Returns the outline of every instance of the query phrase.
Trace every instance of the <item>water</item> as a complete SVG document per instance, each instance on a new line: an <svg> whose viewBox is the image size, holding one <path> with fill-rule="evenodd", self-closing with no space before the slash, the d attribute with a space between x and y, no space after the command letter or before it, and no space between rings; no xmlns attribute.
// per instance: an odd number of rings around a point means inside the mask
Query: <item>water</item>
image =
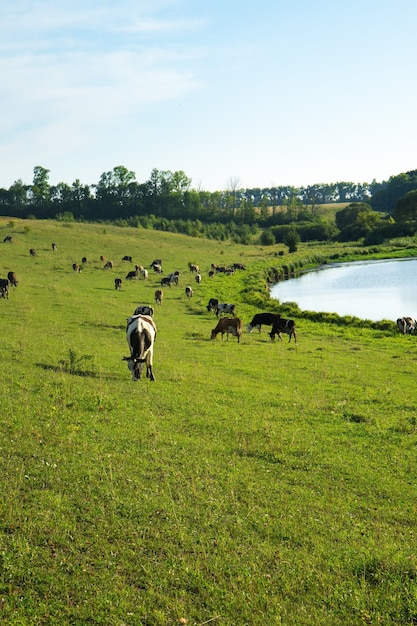
<svg viewBox="0 0 417 626"><path fill-rule="evenodd" d="M306 273L299 277L278 283L271 288L271 297L284 302L296 302L302 310L336 313L342 316L349 315L373 321L385 319L395 320L399 317L406 316L417 318L417 258L396 260L370 261L337 264Z"/></svg>

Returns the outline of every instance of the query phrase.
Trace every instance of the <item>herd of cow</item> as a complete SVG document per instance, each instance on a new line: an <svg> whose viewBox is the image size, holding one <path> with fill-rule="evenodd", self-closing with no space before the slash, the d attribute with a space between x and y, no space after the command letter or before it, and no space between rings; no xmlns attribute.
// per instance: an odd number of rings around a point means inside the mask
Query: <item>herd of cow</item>
<svg viewBox="0 0 417 626"><path fill-rule="evenodd" d="M127 321L126 338L130 354L124 358L132 375L133 382L141 379L143 369L146 364L146 375L151 381L155 380L153 369L153 357L154 347L157 331L153 317L155 309L149 305L139 305ZM218 320L216 325L211 332L211 339L213 340L221 333L222 339L225 333L228 341L229 335L236 336L239 344L242 335L243 325L242 320L236 316L236 304L224 303L214 298L210 298L207 307L207 311L215 313ZM276 336L282 341L281 333L289 334L289 343L293 337L297 343L296 326L294 320L282 318L280 314L265 312L255 314L248 327L249 334L255 328L261 333L262 326L271 326L270 339L274 340ZM180 272L176 271L161 280L161 286L178 285ZM157 289L154 295L156 304L162 305L163 295L162 289ZM200 275L198 266L194 264L189 264L190 272L196 272L196 278ZM186 296L190 298L193 294L192 286L188 285L184 288ZM157 271L162 266L159 259ZM232 269L244 269L243 265ZM116 289L121 287L116 284L119 279L115 280ZM155 269L154 264L150 265ZM212 272L216 271L212 267Z"/></svg>

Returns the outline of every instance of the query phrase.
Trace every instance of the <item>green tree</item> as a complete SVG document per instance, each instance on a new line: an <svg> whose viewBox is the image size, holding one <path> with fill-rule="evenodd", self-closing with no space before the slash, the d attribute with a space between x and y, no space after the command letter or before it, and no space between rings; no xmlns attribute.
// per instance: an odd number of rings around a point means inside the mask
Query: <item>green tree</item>
<svg viewBox="0 0 417 626"><path fill-rule="evenodd" d="M290 228L287 233L286 237L285 238L285 245L287 245L290 253L293 253L297 251L298 245L300 241L300 237L298 232L296 228Z"/></svg>
<svg viewBox="0 0 417 626"><path fill-rule="evenodd" d="M395 207L394 216L396 220L401 222L412 221L417 219L417 190L408 192L403 198L398 200Z"/></svg>

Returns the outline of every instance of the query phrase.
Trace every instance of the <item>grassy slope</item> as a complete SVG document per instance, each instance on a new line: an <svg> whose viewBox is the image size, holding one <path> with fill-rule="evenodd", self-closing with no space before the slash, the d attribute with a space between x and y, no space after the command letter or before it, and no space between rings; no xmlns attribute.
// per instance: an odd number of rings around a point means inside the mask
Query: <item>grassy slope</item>
<svg viewBox="0 0 417 626"><path fill-rule="evenodd" d="M267 333L244 335L241 344L207 340L215 321L205 307L210 296L235 302L245 325L255 310L238 299L250 272L207 279L210 263L268 264L263 250L163 233L98 226L16 221L13 229L0 222L0 236L13 232L13 245L0 244L0 268L16 271L20 284L0 306L2 378L1 465L0 602L4 624L95 624L134 625L201 624L412 624L417 618L416 586L415 457L416 435L415 338L368 330L334 327L298 320L299 345L268 342ZM114 276L125 276L131 265L119 261L125 253L144 265L161 256L166 271L181 270L181 287L165 290L165 303L154 312L158 330L154 368L157 381L133 383L121 357L126 353L125 320L138 303L151 303L158 278L124 284L120 293L113 289ZM187 261L199 262L204 274L201 286L194 285L187 271ZM90 260L79 276L70 267L84 256ZM115 261L114 271L103 271L100 254ZM189 280L195 295L188 301L183 290ZM28 257L31 246L38 250L35 258ZM57 241L57 253L51 252L51 241Z"/></svg>

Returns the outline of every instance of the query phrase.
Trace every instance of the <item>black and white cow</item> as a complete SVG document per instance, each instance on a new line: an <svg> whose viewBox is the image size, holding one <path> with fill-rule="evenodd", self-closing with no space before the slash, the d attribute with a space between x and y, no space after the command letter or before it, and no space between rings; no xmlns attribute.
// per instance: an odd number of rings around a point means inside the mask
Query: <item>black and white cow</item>
<svg viewBox="0 0 417 626"><path fill-rule="evenodd" d="M120 290L122 286L122 279L120 278L115 278L114 282L116 291L117 290Z"/></svg>
<svg viewBox="0 0 417 626"><path fill-rule="evenodd" d="M207 306L207 310L210 311L216 312L217 307L219 303L218 299L212 298L211 297Z"/></svg>
<svg viewBox="0 0 417 626"><path fill-rule="evenodd" d="M220 315L231 314L234 318L235 316L235 308L236 308L234 304L224 303L218 303L217 307L215 312L217 317L222 316Z"/></svg>
<svg viewBox="0 0 417 626"><path fill-rule="evenodd" d="M408 317L401 317L396 320L398 331L402 334L412 334L416 331L417 327L417 322L414 318Z"/></svg>
<svg viewBox="0 0 417 626"><path fill-rule="evenodd" d="M8 299L8 295L9 281L8 279L0 278L0 297Z"/></svg>
<svg viewBox="0 0 417 626"><path fill-rule="evenodd" d="M136 268L135 270L129 271L125 278L127 280L131 280L138 279L139 277L139 272Z"/></svg>
<svg viewBox="0 0 417 626"><path fill-rule="evenodd" d="M297 343L296 328L295 322L290 319L281 318L280 316L273 323L271 332L269 334L272 340L274 340L276 335L278 335L280 341L282 341L281 333L283 332L289 335L289 343L294 336L294 342Z"/></svg>
<svg viewBox="0 0 417 626"><path fill-rule="evenodd" d="M151 381L155 381L155 377L153 373L153 356L154 344L156 336L156 327L153 319L149 316L138 315L130 317L126 332L126 337L130 352L130 356L122 359L127 361L128 367L132 374L132 380L136 381L140 380L144 364L146 363L146 375Z"/></svg>
<svg viewBox="0 0 417 626"><path fill-rule="evenodd" d="M144 315L148 316L153 317L154 313L154 309L152 306L148 305L138 305L135 310L133 314L134 316L139 315Z"/></svg>
<svg viewBox="0 0 417 626"><path fill-rule="evenodd" d="M132 256L125 255L122 259L122 262L128 261L126 262L132 262Z"/></svg>
<svg viewBox="0 0 417 626"><path fill-rule="evenodd" d="M260 334L262 325L272 326L275 321L281 317L279 314L270 313L268 312L261 313L255 314L252 320L248 326L248 332L251 333L256 326Z"/></svg>
<svg viewBox="0 0 417 626"><path fill-rule="evenodd" d="M191 286L186 286L185 291L185 293L188 298L191 298L193 294L193 290Z"/></svg>

